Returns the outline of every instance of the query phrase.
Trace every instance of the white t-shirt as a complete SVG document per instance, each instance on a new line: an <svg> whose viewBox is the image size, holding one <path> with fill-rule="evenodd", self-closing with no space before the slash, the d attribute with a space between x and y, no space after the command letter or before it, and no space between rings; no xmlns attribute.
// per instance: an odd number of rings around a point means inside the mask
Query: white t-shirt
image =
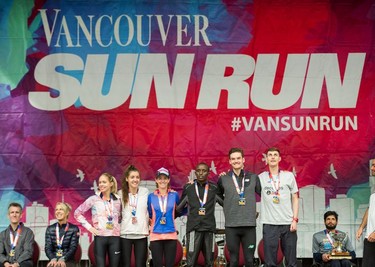
<svg viewBox="0 0 375 267"><path fill-rule="evenodd" d="M298 191L298 187L294 176L292 172L286 171L280 171L278 176L274 176L271 180L268 170L259 175L261 185L262 189L261 193L260 214L260 221L262 224L285 225L289 225L293 222L292 194L297 193ZM275 192L278 191L278 195L276 197Z"/></svg>
<svg viewBox="0 0 375 267"><path fill-rule="evenodd" d="M373 193L370 197L368 215L367 227L366 234L366 238L368 238L371 233L375 231L375 193Z"/></svg>

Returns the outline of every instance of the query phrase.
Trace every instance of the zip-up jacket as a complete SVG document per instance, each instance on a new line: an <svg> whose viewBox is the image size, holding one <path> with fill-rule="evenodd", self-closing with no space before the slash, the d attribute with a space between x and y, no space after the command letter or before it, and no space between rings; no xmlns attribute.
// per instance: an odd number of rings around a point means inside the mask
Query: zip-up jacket
<svg viewBox="0 0 375 267"><path fill-rule="evenodd" d="M69 223L69 227L65 233L66 224L62 224L59 228L59 234L60 240L64 234L64 236L61 249L63 250L63 256L57 256L56 254L58 249L57 245L56 228L57 223L47 226L45 237L45 251L46 255L50 260L54 259L59 260L61 257L65 261L73 261L75 252L78 246L79 236L79 229L76 225Z"/></svg>
<svg viewBox="0 0 375 267"><path fill-rule="evenodd" d="M177 211L180 212L186 207L188 208L187 221L186 232L188 233L192 231L202 231L215 232L216 228L215 212L215 208L216 202L222 205L222 200L219 196L219 191L217 185L213 183L208 181L208 189L207 200L203 207L205 210L205 215L199 215L199 209L201 208L201 204L199 198L203 201L204 199L204 194L206 183L202 184L196 181L192 184L189 183L184 186L183 191L180 202L177 208ZM196 191L196 185L198 189L199 199L196 192Z"/></svg>

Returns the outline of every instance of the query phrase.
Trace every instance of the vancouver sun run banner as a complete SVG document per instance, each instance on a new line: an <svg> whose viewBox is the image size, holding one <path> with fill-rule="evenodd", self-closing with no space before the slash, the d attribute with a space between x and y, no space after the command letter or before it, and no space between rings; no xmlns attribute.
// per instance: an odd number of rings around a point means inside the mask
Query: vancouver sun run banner
<svg viewBox="0 0 375 267"><path fill-rule="evenodd" d="M73 206L73 210L97 189L97 180L101 173L108 172L115 176L120 186L123 173L128 164L133 164L141 171L142 184L153 190L156 170L162 166L170 170L172 188L180 192L185 183L194 178L194 169L198 162L206 162L210 167L210 179L216 182L220 173L229 170L228 152L231 147L244 148L246 170L257 173L267 170L265 159L266 148L275 146L281 150L281 168L295 173L300 192L298 257L311 258L311 234L324 228L323 213L329 209L339 212L339 227L349 234L358 255L362 256L362 242L355 241L355 232L367 207L374 179L369 172L369 160L375 157L375 89L375 6L373 1L293 0L218 1L212 0L171 1L37 0L10 0L0 2L0 208L0 225L3 230L8 225L7 208L10 202L20 202L25 208L24 220L36 233L38 243L43 243L45 227L53 222L55 202L65 200ZM92 237L82 228L82 240L91 241ZM224 228L223 216L218 214L218 228ZM257 226L257 239L261 239L261 225Z"/></svg>

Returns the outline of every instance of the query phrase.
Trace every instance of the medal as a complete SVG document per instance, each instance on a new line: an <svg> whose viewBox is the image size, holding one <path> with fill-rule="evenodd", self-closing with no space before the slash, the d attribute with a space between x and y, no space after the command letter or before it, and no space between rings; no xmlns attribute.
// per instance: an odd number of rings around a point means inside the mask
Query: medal
<svg viewBox="0 0 375 267"><path fill-rule="evenodd" d="M17 245L19 238L20 235L22 231L21 224L18 224L18 225L15 231L14 231L16 234L15 238L14 236L12 228L10 226L10 237L11 249L9 253L9 256L14 257L15 255L15 249Z"/></svg>
<svg viewBox="0 0 375 267"><path fill-rule="evenodd" d="M112 221L108 221L106 224L106 229L111 230L113 230L114 226L114 225Z"/></svg>
<svg viewBox="0 0 375 267"><path fill-rule="evenodd" d="M60 234L59 223L57 223L56 226L55 232L56 236L57 250L56 255L57 257L61 257L63 256L63 252L62 245L65 235L69 228L69 223L67 223L65 229L64 228L64 233L60 239Z"/></svg>
<svg viewBox="0 0 375 267"><path fill-rule="evenodd" d="M280 169L277 175L275 181L271 173L270 171L269 174L269 178L271 179L272 183L272 185L274 193L273 193L274 195L272 200L274 204L279 204L280 202L279 194L280 186Z"/></svg>
<svg viewBox="0 0 375 267"><path fill-rule="evenodd" d="M63 255L63 250L62 249L58 249L56 255L58 257L62 257Z"/></svg>
<svg viewBox="0 0 375 267"><path fill-rule="evenodd" d="M104 200L103 201L104 204L107 217L108 220L106 224L106 229L111 230L115 229L114 228L113 219L114 202L112 198L112 195L110 195L110 199L108 204L108 201Z"/></svg>
<svg viewBox="0 0 375 267"><path fill-rule="evenodd" d="M203 200L200 198L199 193L197 181L195 181L195 188L196 194L198 198L200 203L200 207L198 211L198 215L203 216L205 215L205 208L203 207L206 203L207 201L209 185L208 182L206 183L203 196Z"/></svg>
<svg viewBox="0 0 375 267"><path fill-rule="evenodd" d="M13 257L14 255L15 257L15 249L11 249L9 253L9 256Z"/></svg>
<svg viewBox="0 0 375 267"><path fill-rule="evenodd" d="M239 196L239 206L245 206L246 202L244 195L244 185L245 177L242 178L242 182L241 189L238 184L237 179L234 173L232 175L232 179L235 186L235 188Z"/></svg>
<svg viewBox="0 0 375 267"><path fill-rule="evenodd" d="M129 194L129 205L131 209L132 220L132 224L136 224L137 223L136 212L138 198L138 194L134 195L130 193Z"/></svg>
<svg viewBox="0 0 375 267"><path fill-rule="evenodd" d="M199 208L198 214L202 216L206 215L205 214L205 208L201 207L202 208Z"/></svg>
<svg viewBox="0 0 375 267"><path fill-rule="evenodd" d="M159 224L165 225L166 223L166 218L165 216L167 209L168 193L165 197L160 195L158 197L160 210L162 214L162 216L159 222L161 223Z"/></svg>

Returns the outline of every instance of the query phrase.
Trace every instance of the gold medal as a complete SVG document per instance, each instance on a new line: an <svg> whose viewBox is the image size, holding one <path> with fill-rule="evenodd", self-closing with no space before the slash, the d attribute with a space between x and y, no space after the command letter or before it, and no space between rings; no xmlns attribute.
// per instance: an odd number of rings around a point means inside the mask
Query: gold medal
<svg viewBox="0 0 375 267"><path fill-rule="evenodd" d="M109 221L106 223L106 229L111 230L113 230L114 226L113 222Z"/></svg>
<svg viewBox="0 0 375 267"><path fill-rule="evenodd" d="M163 216L160 220L160 224L161 224L165 225L166 223L166 218L164 217Z"/></svg>
<svg viewBox="0 0 375 267"><path fill-rule="evenodd" d="M15 250L13 249L11 249L9 253L9 256L13 257L14 255L15 257Z"/></svg>
<svg viewBox="0 0 375 267"><path fill-rule="evenodd" d="M275 204L279 204L280 202L280 201L279 197L275 195L274 197L273 195L273 203Z"/></svg>
<svg viewBox="0 0 375 267"><path fill-rule="evenodd" d="M198 214L202 216L206 215L205 214L205 208L199 208Z"/></svg>
<svg viewBox="0 0 375 267"><path fill-rule="evenodd" d="M63 250L62 249L58 249L56 255L58 257L62 257L63 255Z"/></svg>
<svg viewBox="0 0 375 267"><path fill-rule="evenodd" d="M245 198L240 198L239 200L239 204L240 206L244 206L246 203L246 202Z"/></svg>

